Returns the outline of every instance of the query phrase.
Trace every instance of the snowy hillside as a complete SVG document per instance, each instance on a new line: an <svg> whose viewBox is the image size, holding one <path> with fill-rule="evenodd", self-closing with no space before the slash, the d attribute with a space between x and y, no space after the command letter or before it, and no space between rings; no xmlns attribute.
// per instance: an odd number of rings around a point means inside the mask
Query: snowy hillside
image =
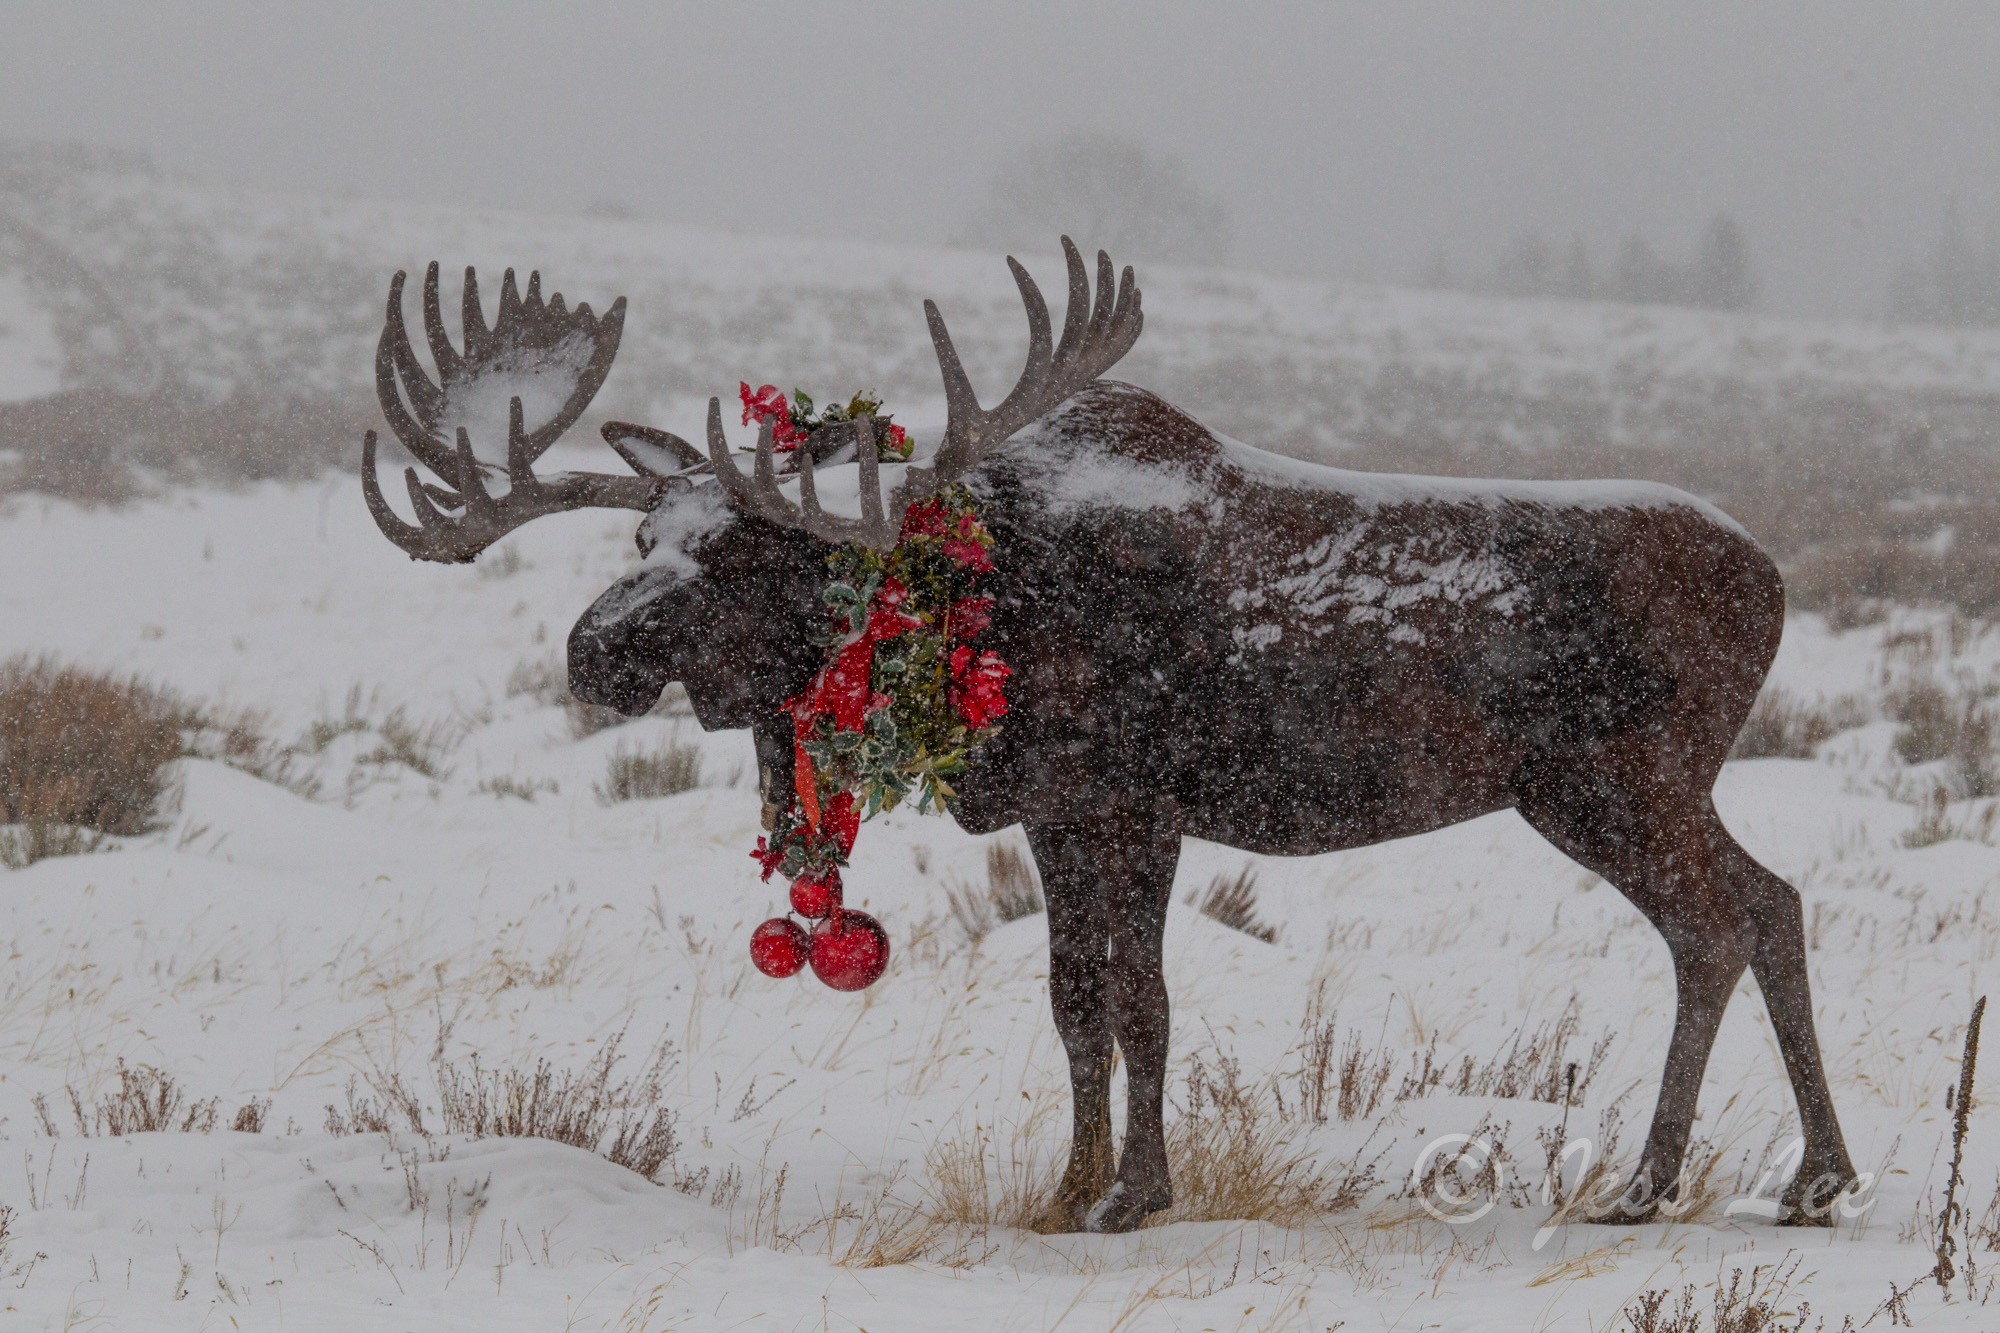
<svg viewBox="0 0 2000 1333"><path fill-rule="evenodd" d="M67 384L111 383L141 393L167 376L207 394L364 396L389 273L441 260L452 310L458 270L476 264L494 292L503 268L539 269L552 288L601 309L620 293L632 301L624 351L597 407L611 415L659 417L746 379L825 393L873 386L908 415L940 395L920 301L938 300L977 382L1003 384L1017 370L1023 327L1018 299L997 255L719 234L637 221L413 208L350 198L282 196L173 181L128 160L14 145L0 153L0 348L45 367L53 327ZM1605 303L1515 301L1143 264L1147 333L1119 373L1164 393L1218 428L1270 447L1309 454L1358 440L1556 449L1575 442L1705 444L1734 450L1795 442L1839 417L1843 441L1893 444L1920 426L1941 442L1992 441L2000 393L2000 333L1801 320ZM1052 235L1045 253L1021 256L1057 301L1062 267ZM0 400L43 388L48 371L12 370Z"/></svg>
<svg viewBox="0 0 2000 1333"><path fill-rule="evenodd" d="M1821 1037L1848 1143L1873 1192L1832 1232L1774 1228L1755 1207L1782 1177L1796 1116L1761 998L1744 979L1708 1071L1694 1157L1709 1172L1687 1217L1635 1229L1559 1215L1546 1194L1546 1143L1590 1143L1562 1180L1630 1168L1652 1107L1674 1005L1667 950L1631 905L1505 813L1380 848L1285 861L1190 844L1166 937L1175 1026L1169 1116L1182 1199L1130 1237L1043 1236L1017 1225L1067 1145L1068 1079L1048 1011L1045 915L997 921L985 840L907 812L864 826L848 890L892 935L889 975L857 996L754 972L747 937L781 902L749 858L760 811L747 735L704 735L673 707L620 726L563 705L560 650L573 617L634 558L630 516L576 513L533 524L468 568L412 564L374 531L352 475L190 489L92 510L26 490L0 499L0 660L23 652L143 676L231 715L254 710L260 747L177 761L160 829L0 873L0 1133L21 1171L0 1177L0 1327L34 1329L909 1329L1613 1329L1635 1297L1693 1287L1701 1316L1747 1279L1786 1320L1993 1328L1988 1253L2000 1249L2000 1103L1974 1103L1963 1192L1977 1267L1942 1300L1930 1271L1964 1021L2000 953L2000 816L1988 700L2000 690L2000 638L1984 623L1913 611L1839 634L1813 615L1788 622L1764 753L1727 766L1716 801L1732 831L1804 894ZM719 235L628 221L449 212L191 186L123 162L21 157L0 160L12 230L0 230L0 404L58 391L316 394L365 404L382 297L394 267L537 268L572 300L632 300L625 348L596 409L693 431L702 399L746 379L822 391L877 387L906 422L942 415L920 302L937 298L981 385L1012 377L1024 338L1019 302L995 256ZM1579 434L1626 443L1791 439L1824 408L1891 442L1914 424L1983 446L2000 393L2000 336L1603 305L1509 302L1204 271L1146 271L1147 332L1120 374L1160 389L1219 429L1305 454L1387 436L1558 448ZM1446 1135L1471 1136L1498 1165L1450 1218L1425 1210L1411 1173ZM535 1095L598 1090L587 1146L490 1131ZM1248 870L1264 939L1193 905ZM677 794L613 800L646 763L681 772ZM1024 257L1053 293L1060 263Z"/></svg>
<svg viewBox="0 0 2000 1333"><path fill-rule="evenodd" d="M1623 1122L1622 1162L1650 1110L1673 999L1665 949L1631 907L1505 814L1388 847L1287 862L1191 846L1176 898L1254 863L1269 944L1178 906L1168 929L1177 1106L1186 1114L1194 1057L1261 1090L1262 1133L1327 1171L1358 1176L1360 1201L1288 1225L1167 1218L1130 1238L1051 1237L931 1218L969 1159L992 1191L1062 1151L1067 1115L1060 1053L1047 1014L1043 917L1001 925L974 948L946 908L946 886L983 880L983 845L941 820L900 815L865 828L850 891L887 922L897 951L889 978L861 996L757 976L745 958L748 929L778 904L747 856L758 816L748 743L666 715L575 738L561 709L507 690L510 676L554 652L570 618L630 557L625 523L590 515L539 523L478 569L412 565L372 531L351 478L91 511L17 498L0 525L0 653L49 651L272 713L272 733L302 741L286 788L216 762L188 761L165 829L0 876L0 1114L23 1169L0 1197L12 1209L0 1303L22 1327L305 1328L953 1328L1520 1327L1601 1328L1640 1290L1713 1284L1726 1265L1797 1262L1784 1307L1863 1316L1930 1265L1924 1210L1938 1207L1959 1027L2000 941L1988 896L2000 866L1984 801L1947 807L1945 832L1915 837L1933 771L1894 758L1889 721L1843 733L1814 760L1734 763L1718 795L1730 826L1806 894L1823 1039L1856 1162L1883 1177L1874 1208L1829 1236L1724 1215L1783 1149L1790 1100L1761 1004L1747 979L1726 1021L1696 1131L1715 1154L1714 1199L1690 1222L1633 1229L1574 1224L1544 1238L1537 1131L1562 1121L1562 1107L1520 1095L1392 1095L1419 1062L1495 1062L1578 1006L1547 1069L1609 1043L1566 1122L1573 1139ZM474 1069L581 1073L622 1033L620 1079L640 1077L658 1041L674 1048L658 1084L679 1142L657 1185L577 1147L443 1132L440 1096ZM1882 695L1915 671L1993 679L2000 640L1931 619L1832 636L1810 617L1792 622L1778 677L1802 696ZM1421 1147L1445 1132L1501 1134L1516 1182L1495 1211L1463 1227L1436 1223L1399 1195ZM219 1098L214 1132L82 1136L74 1113L117 1091L117 1061L169 1071L193 1100ZM1301 1041L1319 1024L1390 1069L1379 1106L1300 1119ZM701 745L701 786L667 799L601 804L608 755L677 738ZM1974 1115L1969 1174L1977 1216L2000 1169L2000 1116ZM426 1129L354 1130L397 1087L412 1094ZM1926 1290L1926 1327L1989 1327L1991 1312ZM434 724L436 745L406 748L429 774L386 756L385 742ZM260 1133L228 1131L237 1106L270 1100Z"/></svg>

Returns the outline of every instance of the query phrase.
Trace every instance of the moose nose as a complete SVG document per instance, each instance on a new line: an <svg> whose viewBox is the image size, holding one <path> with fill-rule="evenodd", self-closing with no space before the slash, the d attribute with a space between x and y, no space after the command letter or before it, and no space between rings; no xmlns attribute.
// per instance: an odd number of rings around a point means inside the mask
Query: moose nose
<svg viewBox="0 0 2000 1333"><path fill-rule="evenodd" d="M664 603L678 580L666 570L643 568L607 589L577 621L567 640L569 690L580 700L634 717L643 714L653 707L672 677L669 620Z"/></svg>

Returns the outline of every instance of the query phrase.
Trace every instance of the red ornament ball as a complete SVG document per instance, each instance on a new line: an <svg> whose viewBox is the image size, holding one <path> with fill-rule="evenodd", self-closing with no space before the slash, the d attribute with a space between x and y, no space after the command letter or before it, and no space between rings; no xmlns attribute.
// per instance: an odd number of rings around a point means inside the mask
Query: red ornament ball
<svg viewBox="0 0 2000 1333"><path fill-rule="evenodd" d="M878 921L866 912L839 909L816 926L811 935L809 956L813 971L824 984L838 991L857 991L871 985L884 974L889 954L889 939Z"/></svg>
<svg viewBox="0 0 2000 1333"><path fill-rule="evenodd" d="M811 947L806 931L797 923L785 916L765 921L753 931L750 947L752 963L761 972L776 979L794 976L806 963Z"/></svg>
<svg viewBox="0 0 2000 1333"><path fill-rule="evenodd" d="M806 918L816 920L824 918L841 906L842 883L838 870L829 870L822 879L807 875L794 881L790 888L790 900L794 911Z"/></svg>

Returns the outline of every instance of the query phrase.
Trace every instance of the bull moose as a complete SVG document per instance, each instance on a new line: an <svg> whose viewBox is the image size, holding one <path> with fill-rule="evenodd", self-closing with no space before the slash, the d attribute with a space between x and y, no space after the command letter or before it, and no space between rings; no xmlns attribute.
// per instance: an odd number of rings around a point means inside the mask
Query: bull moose
<svg viewBox="0 0 2000 1333"><path fill-rule="evenodd" d="M1059 338L1037 284L1010 258L1030 328L1026 371L995 408L981 408L935 304L924 303L949 409L942 442L905 465L878 461L865 420L775 463L768 423L743 472L710 400L705 451L665 431L612 422L602 432L634 474L535 473L535 460L579 417L611 367L624 321L623 297L601 317L506 277L491 329L468 268L460 349L442 324L435 262L422 288L434 382L410 345L397 273L375 364L382 409L397 438L443 485L405 471L414 526L391 510L377 482L374 432L364 443L365 498L382 531L416 559L464 562L528 519L587 506L638 510L642 562L585 610L568 639L569 686L579 698L636 715L681 681L703 728L750 728L770 793L786 790L792 723L779 709L823 663L816 643L829 542L893 543L905 507L960 481L977 497L999 557L987 638L1015 668L1007 724L958 781L950 813L973 834L1022 824L1046 890L1054 1018L1071 1068L1074 1131L1058 1204L1069 1227L1127 1231L1173 1199L1161 1117L1170 1020L1161 941L1182 837L1193 836L1263 855L1313 855L1405 837L1510 807L1559 849L1618 888L1666 939L1678 1001L1656 1109L1639 1164L1611 1217L1642 1222L1677 1188L1703 1074L1725 1005L1747 965L1764 994L1804 1126L1804 1157L1784 1199L1786 1221L1823 1223L1855 1175L1834 1113L1814 1026L1799 894L1742 848L1717 817L1710 790L1779 645L1785 596L1775 565L1741 527L1707 503L1657 483L1468 481L1348 472L1292 460L1221 437L1149 391L1101 378L1140 336L1140 291L1100 253L1095 278L1066 237L1069 291ZM1129 1063L1127 1135L1114 1158L1109 1107L1114 1041Z"/></svg>

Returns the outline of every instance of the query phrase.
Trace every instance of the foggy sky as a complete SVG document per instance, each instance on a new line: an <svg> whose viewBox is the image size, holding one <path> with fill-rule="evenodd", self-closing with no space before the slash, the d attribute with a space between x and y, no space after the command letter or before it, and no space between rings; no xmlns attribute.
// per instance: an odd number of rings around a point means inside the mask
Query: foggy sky
<svg viewBox="0 0 2000 1333"><path fill-rule="evenodd" d="M2000 209L2000 6L1907 4L1430 5L1041 3L709 4L88 4L0 4L0 136L71 139L145 150L163 167L210 180L560 212L611 201L650 217L767 232L930 242L954 235L996 163L1033 139L1074 130L1122 132L1173 155L1233 210L1237 264L1280 271L1407 282L1441 246L1459 271L1485 270L1510 235L1538 227L1559 243L1580 230L1601 266L1634 230L1670 257L1685 253L1708 215L1729 209L1746 228L1766 310L1875 314L1895 261L1930 240L1949 199L1982 228Z"/></svg>

